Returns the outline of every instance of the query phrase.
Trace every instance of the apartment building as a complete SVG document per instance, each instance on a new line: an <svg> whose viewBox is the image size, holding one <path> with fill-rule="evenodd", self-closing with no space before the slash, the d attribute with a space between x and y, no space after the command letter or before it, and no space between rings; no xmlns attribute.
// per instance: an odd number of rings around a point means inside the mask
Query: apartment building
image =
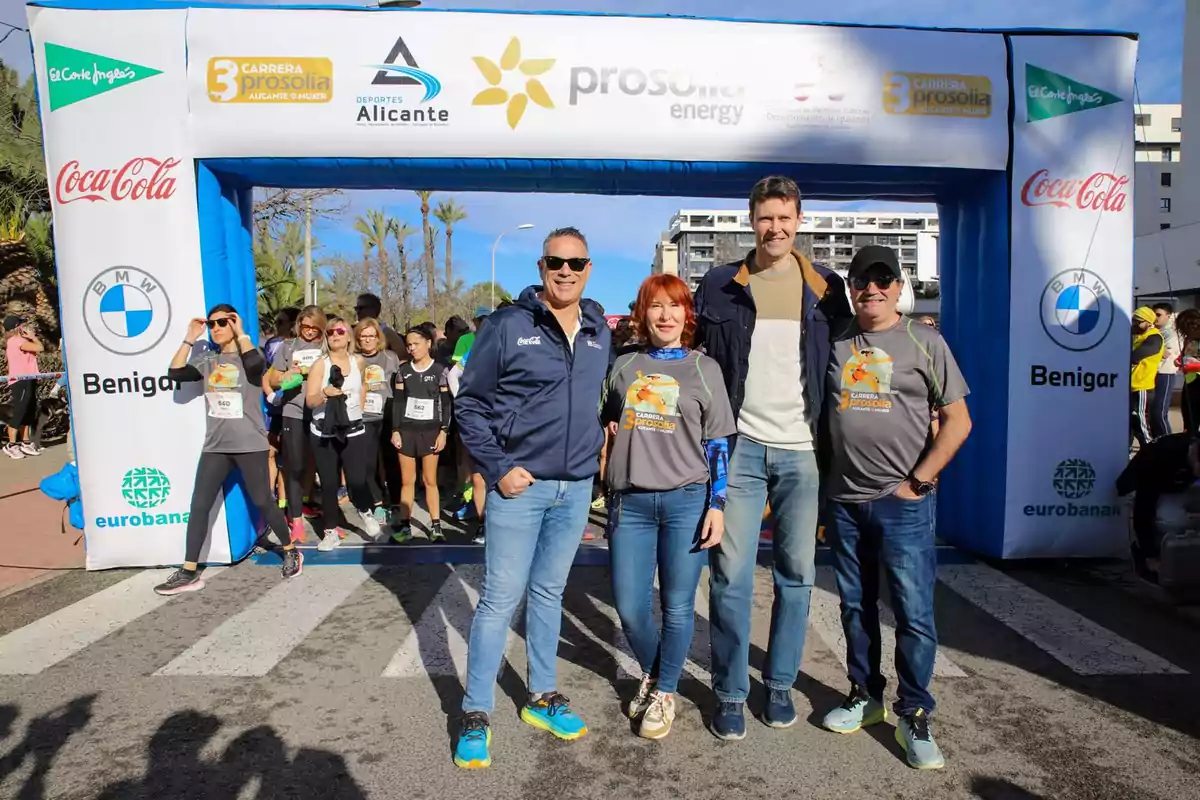
<svg viewBox="0 0 1200 800"><path fill-rule="evenodd" d="M857 249L870 244L886 245L895 249L918 297L937 297L938 291L937 251L938 218L936 213L898 211L877 212L806 212L797 236L797 246L815 261L835 270L846 270ZM655 264L668 258L664 246L675 245L672 257L679 275L695 290L701 278L711 267L742 258L756 244L748 213L730 210L683 209L676 213L656 250Z"/></svg>
<svg viewBox="0 0 1200 800"><path fill-rule="evenodd" d="M1135 171L1134 176L1134 215L1135 237L1170 228L1181 217L1179 184L1182 176L1181 158L1182 104L1148 104L1134 106Z"/></svg>

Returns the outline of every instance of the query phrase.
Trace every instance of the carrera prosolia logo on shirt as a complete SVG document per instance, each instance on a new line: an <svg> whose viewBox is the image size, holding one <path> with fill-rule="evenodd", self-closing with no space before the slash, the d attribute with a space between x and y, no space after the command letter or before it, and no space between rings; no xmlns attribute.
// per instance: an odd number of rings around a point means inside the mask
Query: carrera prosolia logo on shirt
<svg viewBox="0 0 1200 800"><path fill-rule="evenodd" d="M843 367L840 380L841 388L838 410L889 412L893 404L890 398L894 364L892 357L880 348L864 348L860 350L851 342L852 355Z"/></svg>
<svg viewBox="0 0 1200 800"><path fill-rule="evenodd" d="M668 375L658 374L645 375L638 370L637 378L627 389L624 404L623 429L628 430L642 429L673 434L677 427L680 385L676 379Z"/></svg>

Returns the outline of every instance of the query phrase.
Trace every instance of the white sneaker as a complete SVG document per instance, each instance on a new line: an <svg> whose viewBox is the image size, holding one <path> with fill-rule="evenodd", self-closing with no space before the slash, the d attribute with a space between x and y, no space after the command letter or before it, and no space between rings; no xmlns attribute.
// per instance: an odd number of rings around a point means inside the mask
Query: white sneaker
<svg viewBox="0 0 1200 800"><path fill-rule="evenodd" d="M637 719L646 712L650 705L655 682L650 675L644 674L641 679L638 690L635 696L629 703L627 708L627 712L630 719Z"/></svg>
<svg viewBox="0 0 1200 800"><path fill-rule="evenodd" d="M381 529L380 523L376 519L371 511L358 511L362 521L363 527L365 531L371 539L375 539L380 535Z"/></svg>
<svg viewBox="0 0 1200 800"><path fill-rule="evenodd" d="M28 456L40 456L44 450L33 443L25 442L18 445L23 453Z"/></svg>
<svg viewBox="0 0 1200 800"><path fill-rule="evenodd" d="M19 445L15 444L9 444L4 446L4 453L14 460L19 460L27 457L21 449Z"/></svg>
<svg viewBox="0 0 1200 800"><path fill-rule="evenodd" d="M324 533L323 537L318 545L317 549L323 552L327 552L337 548L340 544L341 539L340 532L336 529L326 529Z"/></svg>
<svg viewBox="0 0 1200 800"><path fill-rule="evenodd" d="M655 691L651 697L650 704L642 718L639 730L639 737L651 739L662 739L669 733L676 713L674 695L662 692Z"/></svg>

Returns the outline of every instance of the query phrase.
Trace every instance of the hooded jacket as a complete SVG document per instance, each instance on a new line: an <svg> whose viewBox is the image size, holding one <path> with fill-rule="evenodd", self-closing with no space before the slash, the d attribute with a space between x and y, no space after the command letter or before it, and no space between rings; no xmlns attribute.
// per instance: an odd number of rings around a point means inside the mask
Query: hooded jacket
<svg viewBox="0 0 1200 800"><path fill-rule="evenodd" d="M599 456L604 440L599 414L600 397L609 362L611 335L599 304L585 298L580 304L581 320L573 350L556 318L538 297L543 286L528 286L513 305L494 312L478 332L454 404L462 441L490 489L514 467L523 467L539 480L580 480L594 477L599 469Z"/></svg>

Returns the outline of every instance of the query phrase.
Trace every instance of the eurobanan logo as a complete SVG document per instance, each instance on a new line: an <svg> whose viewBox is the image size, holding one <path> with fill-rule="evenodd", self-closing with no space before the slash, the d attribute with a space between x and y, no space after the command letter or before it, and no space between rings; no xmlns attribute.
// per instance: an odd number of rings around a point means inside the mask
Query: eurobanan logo
<svg viewBox="0 0 1200 800"><path fill-rule="evenodd" d="M137 467L127 471L122 478L121 489L122 498L140 513L96 517L94 523L99 528L148 527L188 523L190 511L150 513L147 509L154 509L166 503L171 495L171 484L167 474L153 467Z"/></svg>
<svg viewBox="0 0 1200 800"><path fill-rule="evenodd" d="M1087 460L1071 458L1060 461L1055 468L1052 480L1052 486L1056 494L1067 502L1046 504L1026 505L1023 510L1025 516L1034 517L1114 517L1121 514L1121 507L1111 504L1087 504L1071 501L1080 501L1090 496L1095 488L1096 474L1092 465Z"/></svg>

